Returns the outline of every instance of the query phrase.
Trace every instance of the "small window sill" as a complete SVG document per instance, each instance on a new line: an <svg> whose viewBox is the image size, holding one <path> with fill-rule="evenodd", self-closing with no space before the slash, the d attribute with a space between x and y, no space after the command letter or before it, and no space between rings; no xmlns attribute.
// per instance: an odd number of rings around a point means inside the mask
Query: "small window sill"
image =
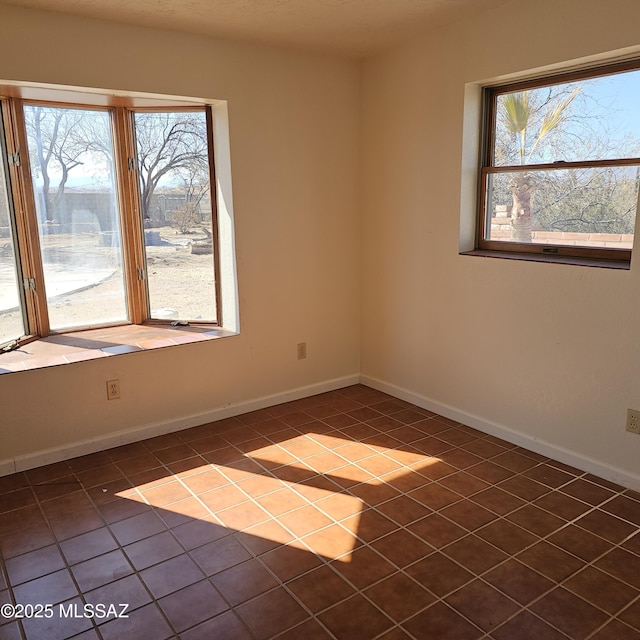
<svg viewBox="0 0 640 640"><path fill-rule="evenodd" d="M500 251L476 249L471 251L461 252L460 255L465 256L476 256L490 258L499 258L513 260L519 260L557 264L562 264L625 270L630 270L630 262L626 261L620 261L569 256L565 256L550 254L528 253L520 253Z"/></svg>
<svg viewBox="0 0 640 640"><path fill-rule="evenodd" d="M122 326L87 330L50 336L24 344L9 352L0 354L0 374L28 371L118 355L141 352L163 348L212 340L238 334L219 328L196 326L153 326L128 325Z"/></svg>

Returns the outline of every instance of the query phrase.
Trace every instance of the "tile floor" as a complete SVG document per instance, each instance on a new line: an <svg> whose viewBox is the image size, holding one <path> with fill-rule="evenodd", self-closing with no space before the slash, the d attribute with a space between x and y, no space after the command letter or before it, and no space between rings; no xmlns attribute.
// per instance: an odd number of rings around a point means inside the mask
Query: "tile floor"
<svg viewBox="0 0 640 640"><path fill-rule="evenodd" d="M452 640L640 639L640 495L359 385L0 479L0 604L51 604L52 617L0 617L0 639L209 640L419 639ZM84 617L85 607L127 604L128 618L118 618L105 607L101 617Z"/></svg>

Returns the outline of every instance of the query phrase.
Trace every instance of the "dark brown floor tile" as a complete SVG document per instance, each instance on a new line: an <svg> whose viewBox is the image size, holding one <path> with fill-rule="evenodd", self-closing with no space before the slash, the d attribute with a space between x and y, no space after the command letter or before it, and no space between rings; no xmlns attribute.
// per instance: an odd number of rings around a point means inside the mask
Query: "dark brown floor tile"
<svg viewBox="0 0 640 640"><path fill-rule="evenodd" d="M64 561L56 546L52 545L6 560L6 567L10 583L15 586L16 585L64 568Z"/></svg>
<svg viewBox="0 0 640 640"><path fill-rule="evenodd" d="M92 507L91 508L82 510L56 518L50 519L50 525L56 538L60 541L80 535L104 526L105 522L97 510Z"/></svg>
<svg viewBox="0 0 640 640"><path fill-rule="evenodd" d="M497 515L487 509L468 500L464 500L440 510L440 514L455 522L469 531L472 531L496 519Z"/></svg>
<svg viewBox="0 0 640 640"><path fill-rule="evenodd" d="M489 632L517 612L519 606L492 587L479 580L475 580L447 597L446 602L482 629Z"/></svg>
<svg viewBox="0 0 640 640"><path fill-rule="evenodd" d="M359 589L363 589L371 585L375 582L396 572L398 570L379 554L367 547L363 547L354 554L350 562L335 561L330 564L334 569Z"/></svg>
<svg viewBox="0 0 640 640"><path fill-rule="evenodd" d="M466 469L467 473L479 478L489 483L495 484L505 480L513 476L514 472L492 462L486 460ZM483 441L475 441L479 443Z"/></svg>
<svg viewBox="0 0 640 640"><path fill-rule="evenodd" d="M113 462L105 465L83 471L76 472L76 476L81 484L85 489L110 483L111 482L121 481L125 478L119 468Z"/></svg>
<svg viewBox="0 0 640 640"><path fill-rule="evenodd" d="M17 603L26 604L56 604L74 597L78 596L78 591L67 568L35 579L13 588L14 593Z"/></svg>
<svg viewBox="0 0 640 640"><path fill-rule="evenodd" d="M435 553L412 565L405 572L421 584L439 597L443 597L473 579L474 575L469 572L442 554L440 553Z"/></svg>
<svg viewBox="0 0 640 640"><path fill-rule="evenodd" d="M589 504L596 506L613 496L614 492L601 486L585 480L579 477L561 488L562 492L572 496Z"/></svg>
<svg viewBox="0 0 640 640"><path fill-rule="evenodd" d="M506 623L491 633L491 638L495 640L565 640L567 637L528 611L523 611Z"/></svg>
<svg viewBox="0 0 640 640"><path fill-rule="evenodd" d="M640 527L640 505L637 501L625 496L617 496L600 507L602 510L615 515L622 519L632 523Z"/></svg>
<svg viewBox="0 0 640 640"><path fill-rule="evenodd" d="M638 600L627 608L620 614L619 613L619 618L632 627L640 632L640 600Z"/></svg>
<svg viewBox="0 0 640 640"><path fill-rule="evenodd" d="M26 487L29 483L26 474L23 472L20 472L0 477L0 494L15 491Z"/></svg>
<svg viewBox="0 0 640 640"><path fill-rule="evenodd" d="M440 640L477 640L483 636L484 632L464 619L452 609L443 603L438 602L401 625L416 638L432 638Z"/></svg>
<svg viewBox="0 0 640 640"><path fill-rule="evenodd" d="M322 564L321 560L316 556L308 551L288 546L283 546L279 545L273 549L262 555L260 559L281 581L285 582Z"/></svg>
<svg viewBox="0 0 640 640"><path fill-rule="evenodd" d="M304 638L304 640L333 640L334 636L323 626L319 622L311 618L278 636L276 640L299 640L300 638Z"/></svg>
<svg viewBox="0 0 640 640"><path fill-rule="evenodd" d="M475 502L499 515L504 515L526 504L525 501L496 487L492 487L474 495L469 499Z"/></svg>
<svg viewBox="0 0 640 640"><path fill-rule="evenodd" d="M228 606L219 593L207 580L190 585L157 601L176 631L181 632L227 610Z"/></svg>
<svg viewBox="0 0 640 640"><path fill-rule="evenodd" d="M509 559L483 576L484 580L490 583L514 600L525 606L553 587L555 583L514 559Z"/></svg>
<svg viewBox="0 0 640 640"><path fill-rule="evenodd" d="M640 633L627 626L626 624L614 619L607 624L595 634L591 636L591 640L640 640Z"/></svg>
<svg viewBox="0 0 640 640"><path fill-rule="evenodd" d="M126 476L130 476L151 469L160 469L162 465L156 456L152 452L146 451L138 454L134 457L128 458L117 461L116 464L121 471ZM166 471L162 468L162 472L166 473Z"/></svg>
<svg viewBox="0 0 640 640"><path fill-rule="evenodd" d="M191 552L193 558L207 575L211 576L224 570L228 569L249 559L250 555L242 545L232 536L226 536L199 547Z"/></svg>
<svg viewBox="0 0 640 640"><path fill-rule="evenodd" d="M144 570L139 574L143 581L156 599L160 598L171 593L202 580L204 576L201 570L185 553Z"/></svg>
<svg viewBox="0 0 640 640"><path fill-rule="evenodd" d="M550 544L545 541L541 541L518 555L517 559L523 563L554 581L559 582L576 572L585 566L584 562L560 549Z"/></svg>
<svg viewBox="0 0 640 640"><path fill-rule="evenodd" d="M433 547L405 530L399 530L377 540L370 545L388 560L400 568L402 568L423 558L433 552Z"/></svg>
<svg viewBox="0 0 640 640"><path fill-rule="evenodd" d="M487 460L507 451L505 448L484 438L480 438L466 444L462 445L462 448Z"/></svg>
<svg viewBox="0 0 640 640"><path fill-rule="evenodd" d="M37 524L30 527L27 533L23 530L8 534L0 538L0 554L6 559L45 547L54 543L55 539L47 525L43 521L41 524Z"/></svg>
<svg viewBox="0 0 640 640"><path fill-rule="evenodd" d="M118 542L124 546L162 532L166 531L167 527L154 511L148 510L143 513L130 518L113 523L110 528Z"/></svg>
<svg viewBox="0 0 640 640"><path fill-rule="evenodd" d="M364 591L364 594L389 616L395 621L400 622L420 611L435 601L435 597L425 589L402 573L396 573Z"/></svg>
<svg viewBox="0 0 640 640"><path fill-rule="evenodd" d="M400 491L389 484L373 484L364 483L348 488L348 493L361 501L366 506L375 506L392 498L400 495Z"/></svg>
<svg viewBox="0 0 640 640"><path fill-rule="evenodd" d="M401 525L405 526L431 513L431 509L425 507L418 502L407 496L403 495L378 505L376 508L386 516Z"/></svg>
<svg viewBox="0 0 640 640"><path fill-rule="evenodd" d="M76 636L80 633L88 630L93 626L91 620L82 616L82 610L83 604L79 597L60 604L69 615L65 615L61 613L59 606L53 608L54 615L50 618L33 618L23 619L22 623L27 640L39 640L43 639L52 640L63 640ZM75 609L81 613L77 616L74 614ZM0 632L4 629L0 626Z"/></svg>
<svg viewBox="0 0 640 640"><path fill-rule="evenodd" d="M535 505L546 510L555 515L568 521L573 520L590 509L589 505L583 503L559 492L552 492L543 496L535 501Z"/></svg>
<svg viewBox="0 0 640 640"><path fill-rule="evenodd" d="M109 525L120 521L151 510L150 506L139 501L127 499L121 499L97 506L103 518Z"/></svg>
<svg viewBox="0 0 640 640"><path fill-rule="evenodd" d="M620 492L624 490L622 486L602 478L600 478L591 474L585 474L584 479L589 481L593 483L609 489L615 492Z"/></svg>
<svg viewBox="0 0 640 640"><path fill-rule="evenodd" d="M500 488L521 498L526 501L533 501L549 492L550 488L522 475L517 475L504 481L499 484Z"/></svg>
<svg viewBox="0 0 640 640"><path fill-rule="evenodd" d="M622 545L625 549L634 553L637 555L640 555L640 531L634 535L623 543ZM1 540L0 543L1 546Z"/></svg>
<svg viewBox="0 0 640 640"><path fill-rule="evenodd" d="M1 631L3 640L22 640L23 638L18 622L14 622L7 624L3 625Z"/></svg>
<svg viewBox="0 0 640 640"><path fill-rule="evenodd" d="M113 550L117 548L117 544L110 532L105 526L101 528L61 542L60 546L67 561L70 565L87 560L93 557Z"/></svg>
<svg viewBox="0 0 640 640"><path fill-rule="evenodd" d="M5 536L12 533L36 526L46 525L46 521L42 516L40 509L37 505L30 505L27 507L23 507L11 512L11 517L7 516L0 517L0 536Z"/></svg>
<svg viewBox="0 0 640 640"><path fill-rule="evenodd" d="M169 531L165 531L126 546L125 551L134 566L140 571L146 568L175 556L179 555L184 552L181 547Z"/></svg>
<svg viewBox="0 0 640 640"><path fill-rule="evenodd" d="M57 479L70 474L71 468L66 460L60 462L28 470L25 473L30 484L37 484Z"/></svg>
<svg viewBox="0 0 640 640"><path fill-rule="evenodd" d="M94 590L83 593L85 600L91 604L107 604L123 603L128 604L128 613L140 607L149 603L152 599L137 575L130 575L126 577L107 584Z"/></svg>
<svg viewBox="0 0 640 640"><path fill-rule="evenodd" d="M287 583L287 586L302 603L313 612L316 613L336 604L354 594L354 589L337 573L327 566L323 565Z"/></svg>
<svg viewBox="0 0 640 640"><path fill-rule="evenodd" d="M570 525L561 529L547 538L548 541L582 559L588 562L592 561L610 549L610 545L607 541L588 532L574 525Z"/></svg>
<svg viewBox="0 0 640 640"><path fill-rule="evenodd" d="M225 527L214 521L212 517L201 519L192 519L171 529L173 533L185 550L189 551L208 543L223 537L229 535L229 530Z"/></svg>
<svg viewBox="0 0 640 640"><path fill-rule="evenodd" d="M520 527L505 520L501 519L495 521L476 531L475 534L511 555L512 555L535 543L538 539L538 537L526 531Z"/></svg>
<svg viewBox="0 0 640 640"><path fill-rule="evenodd" d="M281 546L289 543L295 538L276 521L272 520L260 524L238 533L234 534L234 538L253 554L258 556Z"/></svg>
<svg viewBox="0 0 640 640"><path fill-rule="evenodd" d="M131 574L133 571L127 559L119 549L91 559L75 565L71 569L80 589L86 591L102 586L108 583Z"/></svg>
<svg viewBox="0 0 640 640"><path fill-rule="evenodd" d="M467 531L449 520L436 513L414 523L408 527L411 532L418 536L434 548L438 549L466 535Z"/></svg>
<svg viewBox="0 0 640 640"><path fill-rule="evenodd" d="M438 510L451 504L461 500L462 496L439 484L434 482L408 494L411 498L419 502L430 509Z"/></svg>
<svg viewBox="0 0 640 640"><path fill-rule="evenodd" d="M572 577L563 584L565 588L610 614L613 615L639 595L640 591L629 586L593 567L588 567Z"/></svg>
<svg viewBox="0 0 640 640"><path fill-rule="evenodd" d="M92 507L90 500L83 491L78 490L66 495L42 502L41 507L46 517L49 519L66 516L85 509Z"/></svg>
<svg viewBox="0 0 640 640"><path fill-rule="evenodd" d="M212 582L230 603L235 606L278 586L278 581L265 569L263 564L257 560L253 559L212 576Z"/></svg>
<svg viewBox="0 0 640 640"><path fill-rule="evenodd" d="M452 490L458 494L467 497L483 490L490 486L487 482L475 476L463 471L461 471L438 480L440 484Z"/></svg>
<svg viewBox="0 0 640 640"><path fill-rule="evenodd" d="M615 548L593 564L598 568L631 585L637 589L640 589L640 557L639 557L620 548Z"/></svg>
<svg viewBox="0 0 640 640"><path fill-rule="evenodd" d="M370 542L398 529L398 525L390 520L385 516L372 509L368 509L355 516L346 519L341 522L343 526L356 535L365 542Z"/></svg>
<svg viewBox="0 0 640 640"><path fill-rule="evenodd" d="M265 640L298 624L305 620L309 616L300 605L282 588L278 588L239 606L236 610L258 640Z"/></svg>
<svg viewBox="0 0 640 640"><path fill-rule="evenodd" d="M505 518L514 523L538 536L542 537L546 536L564 526L566 522L556 516L533 505L527 505L519 509L508 514Z"/></svg>
<svg viewBox="0 0 640 640"><path fill-rule="evenodd" d="M580 598L562 588L558 588L552 591L530 607L533 612L573 639L578 640L585 638L603 624L609 618L606 614L592 606Z"/></svg>
<svg viewBox="0 0 640 640"><path fill-rule="evenodd" d="M453 449L443 453L439 456L445 462L461 470L471 467L483 461L482 458L462 449Z"/></svg>
<svg viewBox="0 0 640 640"><path fill-rule="evenodd" d="M357 595L327 610L318 616L320 620L335 636L339 640L350 640L356 637L372 638L392 627L392 622L372 604L360 595Z"/></svg>
<svg viewBox="0 0 640 640"><path fill-rule="evenodd" d="M144 638L152 638L155 640L164 640L173 636L173 632L162 615L155 604L149 604L129 614L128 618L112 620L101 626L100 631L105 640L138 640Z"/></svg>
<svg viewBox="0 0 640 640"><path fill-rule="evenodd" d="M575 524L613 543L620 543L637 529L634 526L612 515L607 514L599 510L595 510L576 520Z"/></svg>
<svg viewBox="0 0 640 640"><path fill-rule="evenodd" d="M504 560L508 557L506 554L472 534L464 538L455 542L443 550L444 553L472 572L478 575L488 570Z"/></svg>
<svg viewBox="0 0 640 640"><path fill-rule="evenodd" d="M227 640L252 640L251 634L232 611L227 611L191 629L180 634L181 640L210 640L214 639Z"/></svg>
<svg viewBox="0 0 640 640"><path fill-rule="evenodd" d="M123 477L122 479L98 485L87 489L87 493L95 505L99 505L114 501L121 500L120 493L131 490L132 485L129 480Z"/></svg>
<svg viewBox="0 0 640 640"><path fill-rule="evenodd" d="M537 463L529 457L523 455L517 452L512 450L496 456L492 459L493 462L508 469L519 473L527 470L537 465Z"/></svg>
<svg viewBox="0 0 640 640"><path fill-rule="evenodd" d="M32 487L34 493L39 501L44 501L60 497L82 490L83 485L73 474L62 478L45 483L36 485Z"/></svg>
<svg viewBox="0 0 640 640"><path fill-rule="evenodd" d="M523 475L542 484L552 488L557 488L574 480L574 475L567 473L547 464L542 464L524 472Z"/></svg>

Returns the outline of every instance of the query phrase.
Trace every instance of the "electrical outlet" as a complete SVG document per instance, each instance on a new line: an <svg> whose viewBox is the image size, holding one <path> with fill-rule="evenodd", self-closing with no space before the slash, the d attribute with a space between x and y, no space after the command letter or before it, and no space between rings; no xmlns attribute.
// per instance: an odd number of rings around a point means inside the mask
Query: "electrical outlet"
<svg viewBox="0 0 640 640"><path fill-rule="evenodd" d="M307 351L306 342L302 342L304 343L298 343L297 346L297 359L305 359L307 356Z"/></svg>
<svg viewBox="0 0 640 640"><path fill-rule="evenodd" d="M115 379L116 380L110 380L106 382L107 392L107 400L120 399L120 387L119 380Z"/></svg>
<svg viewBox="0 0 640 640"><path fill-rule="evenodd" d="M626 430L631 433L640 434L640 410L627 409L627 417Z"/></svg>

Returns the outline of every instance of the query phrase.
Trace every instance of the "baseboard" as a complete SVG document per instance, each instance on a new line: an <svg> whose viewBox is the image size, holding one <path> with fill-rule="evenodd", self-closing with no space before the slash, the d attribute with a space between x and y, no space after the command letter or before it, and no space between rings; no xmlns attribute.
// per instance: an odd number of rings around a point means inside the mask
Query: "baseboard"
<svg viewBox="0 0 640 640"><path fill-rule="evenodd" d="M427 397L372 377L360 375L360 383L411 403L428 410L519 446L569 465L596 476L635 490L640 490L640 476L611 466L556 445L533 437L433 400Z"/></svg>
<svg viewBox="0 0 640 640"><path fill-rule="evenodd" d="M80 441L57 447L31 453L0 461L0 476L22 471L127 444L208 423L310 396L334 390L359 383L360 377L356 374L293 389L285 392L261 397L236 404L232 404L199 414L150 424L132 429L112 433L93 439Z"/></svg>

